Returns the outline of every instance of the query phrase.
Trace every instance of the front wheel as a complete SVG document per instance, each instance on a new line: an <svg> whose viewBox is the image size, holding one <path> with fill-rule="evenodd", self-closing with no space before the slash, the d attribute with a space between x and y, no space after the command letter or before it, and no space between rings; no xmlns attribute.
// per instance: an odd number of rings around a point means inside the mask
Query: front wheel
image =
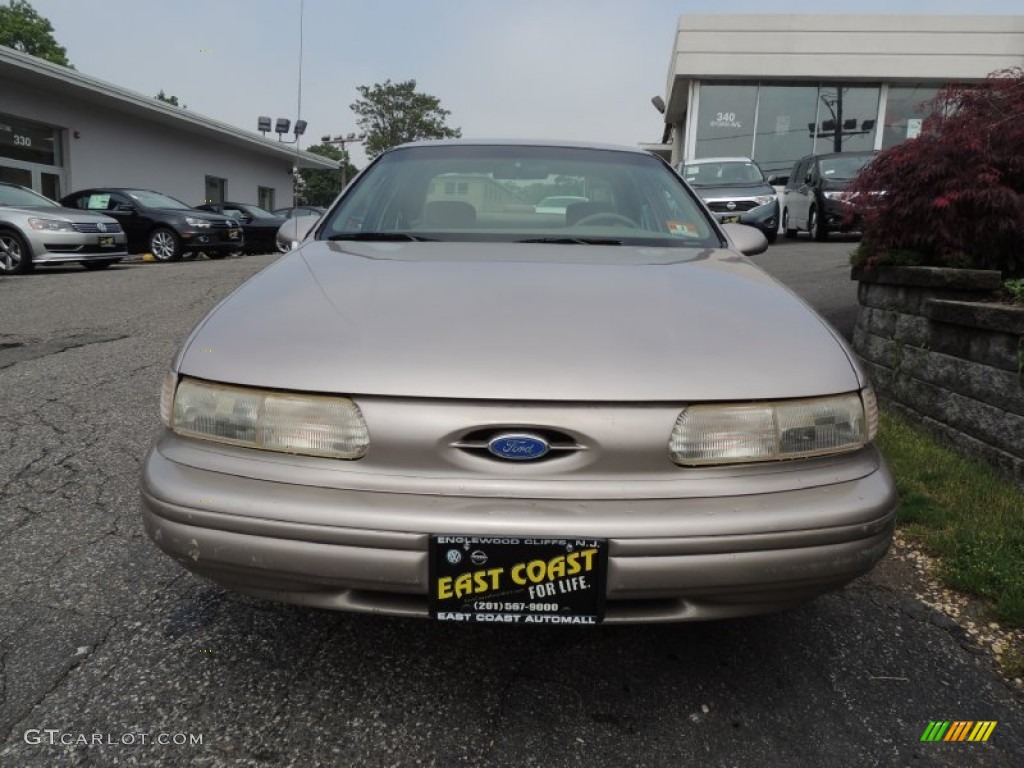
<svg viewBox="0 0 1024 768"><path fill-rule="evenodd" d="M179 261L182 257L182 251L178 235L172 230L165 227L159 227L150 234L149 241L150 251L158 262L168 262Z"/></svg>
<svg viewBox="0 0 1024 768"><path fill-rule="evenodd" d="M783 227L785 236L790 239L793 239L797 237L798 232L796 228L790 228L788 209L783 210Z"/></svg>
<svg viewBox="0 0 1024 768"><path fill-rule="evenodd" d="M828 236L828 231L826 225L821 220L816 209L812 208L809 213L808 228L810 234L815 241L822 242L826 240Z"/></svg>
<svg viewBox="0 0 1024 768"><path fill-rule="evenodd" d="M32 271L34 267L30 250L24 239L16 232L4 230L0 232L0 273L13 274L26 274Z"/></svg>

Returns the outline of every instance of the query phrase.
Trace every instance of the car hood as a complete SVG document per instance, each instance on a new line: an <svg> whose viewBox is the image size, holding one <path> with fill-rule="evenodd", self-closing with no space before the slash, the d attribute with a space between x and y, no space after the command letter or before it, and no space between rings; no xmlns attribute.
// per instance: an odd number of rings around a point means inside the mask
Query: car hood
<svg viewBox="0 0 1024 768"><path fill-rule="evenodd" d="M222 222L227 221L230 217L218 213L196 209L160 208L148 208L145 212L152 212L172 216L184 217L186 216L198 219Z"/></svg>
<svg viewBox="0 0 1024 768"><path fill-rule="evenodd" d="M472 399L598 401L730 400L808 396L856 390L861 384L843 342L801 300L742 257L726 250L650 249L607 246L452 243L333 243L314 241L285 256L247 282L212 311L185 344L175 365L181 373L215 381L283 389L373 395Z"/></svg>
<svg viewBox="0 0 1024 768"><path fill-rule="evenodd" d="M99 221L110 223L117 223L116 219L102 214L63 207L35 206L0 206L0 216L15 214L29 217L54 218L77 223L93 223Z"/></svg>
<svg viewBox="0 0 1024 768"><path fill-rule="evenodd" d="M733 185L710 186L694 187L694 191L704 200L723 199L732 199L765 195L776 195L774 187L764 184L731 184Z"/></svg>

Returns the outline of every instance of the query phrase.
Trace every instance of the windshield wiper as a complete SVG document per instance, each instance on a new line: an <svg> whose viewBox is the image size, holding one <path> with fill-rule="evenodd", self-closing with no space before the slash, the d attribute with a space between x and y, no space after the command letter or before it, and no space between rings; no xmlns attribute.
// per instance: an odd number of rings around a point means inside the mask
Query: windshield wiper
<svg viewBox="0 0 1024 768"><path fill-rule="evenodd" d="M538 237L518 240L514 242L521 243L559 244L570 245L623 245L621 239L588 237L550 236L548 237Z"/></svg>
<svg viewBox="0 0 1024 768"><path fill-rule="evenodd" d="M330 236L327 240L336 241L344 240L363 241L421 242L433 242L437 239L424 237L403 232L354 232L334 235Z"/></svg>

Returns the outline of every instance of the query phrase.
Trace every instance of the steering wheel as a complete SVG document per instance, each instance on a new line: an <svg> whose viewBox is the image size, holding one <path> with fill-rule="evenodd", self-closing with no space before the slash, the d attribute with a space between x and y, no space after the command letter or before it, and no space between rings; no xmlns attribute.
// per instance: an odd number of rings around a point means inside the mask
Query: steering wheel
<svg viewBox="0 0 1024 768"><path fill-rule="evenodd" d="M640 225L629 217L613 212L599 212L584 217L577 221L574 226L582 226L606 224L623 224L632 228L640 228Z"/></svg>

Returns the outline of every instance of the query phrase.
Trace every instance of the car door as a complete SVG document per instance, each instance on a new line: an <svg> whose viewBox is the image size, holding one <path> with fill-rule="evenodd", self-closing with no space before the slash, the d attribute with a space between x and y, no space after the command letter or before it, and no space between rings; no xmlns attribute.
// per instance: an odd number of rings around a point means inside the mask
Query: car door
<svg viewBox="0 0 1024 768"><path fill-rule="evenodd" d="M100 204L106 196L106 209L102 212L117 219L126 234L129 252L134 253L146 252L149 248L148 239L151 223L137 202L122 193L115 192L91 194L89 201L90 208L95 207L98 211Z"/></svg>
<svg viewBox="0 0 1024 768"><path fill-rule="evenodd" d="M792 174L789 182L790 186L786 191L786 203L789 215L789 224L790 228L807 229L807 223L811 190L807 182L808 171L812 158L804 158L798 164Z"/></svg>

